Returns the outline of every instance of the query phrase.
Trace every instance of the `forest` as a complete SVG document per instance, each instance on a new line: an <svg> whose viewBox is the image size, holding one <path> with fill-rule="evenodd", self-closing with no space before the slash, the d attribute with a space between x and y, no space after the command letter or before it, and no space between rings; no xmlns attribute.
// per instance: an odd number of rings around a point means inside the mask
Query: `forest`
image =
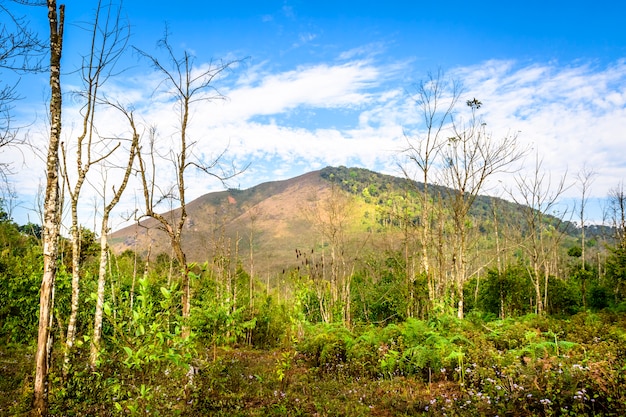
<svg viewBox="0 0 626 417"><path fill-rule="evenodd" d="M251 201L242 214L250 226L230 236L216 215L205 259L190 260L186 244L192 207L186 196L191 169L226 181L246 169L216 170L227 151L216 150L216 160L200 161L187 134L193 107L200 102L223 99L213 85L236 61L216 61L214 66L197 68L189 51L178 53L165 34L158 53L135 51L162 79L157 88L165 88L178 116L177 137L170 153L158 152L158 131L142 128L133 107L103 93L102 85L118 71L112 67L127 47L127 30L111 5L98 7L93 24L87 27L93 49L85 51L81 86L74 98L82 103L82 125L74 139L62 136L63 86L61 79L64 7L48 0L49 45L43 44L17 19L2 69L45 70L27 67L32 53L49 58L50 94L46 187L42 194L41 224L16 224L11 215L11 199L0 200L0 413L4 415L322 416L497 415L520 416L584 415L615 416L626 415L626 194L621 182L609 193L604 224L588 224L585 208L595 173L586 166L575 175L581 203L569 213L555 209L568 185L565 177L552 182L536 155L534 175L522 175L514 168L530 154L512 134L498 135L487 130L478 98L464 99L455 84L438 71L411 87L420 128L406 131L406 148L398 152L403 179L355 168L328 167L320 171L321 185L316 196L303 196L298 211L314 244L287 248L292 259L281 268L261 267L263 234L255 234L264 216ZM136 223L151 219L169 250L152 254L151 246L115 252L110 241L110 217L131 180L142 190ZM92 219L79 218L83 184L90 183L97 166L105 167L99 215ZM99 136L100 113L111 110L128 125L117 137ZM486 197L489 181L503 174L515 177L516 190L502 190L507 198ZM16 145L17 133L10 126L12 88L1 99L5 143ZM156 159L167 161L174 187L160 188ZM246 191L232 189L231 196L243 196ZM67 233L61 233L61 223L68 222ZM173 209L163 211L165 199ZM10 190L10 174L3 175Z"/></svg>

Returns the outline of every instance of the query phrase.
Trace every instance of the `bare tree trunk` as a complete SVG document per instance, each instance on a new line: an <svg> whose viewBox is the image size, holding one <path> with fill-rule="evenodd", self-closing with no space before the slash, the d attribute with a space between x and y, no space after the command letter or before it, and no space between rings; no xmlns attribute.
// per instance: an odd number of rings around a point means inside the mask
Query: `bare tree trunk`
<svg viewBox="0 0 626 417"><path fill-rule="evenodd" d="M82 187L87 179L88 172L93 165L107 158L116 150L119 145L109 148L104 141L104 148L96 150L94 139L97 135L95 131L95 116L101 87L108 78L111 70L124 49L128 37L124 36L119 24L119 8L117 18L112 18L111 13L112 6L103 6L98 0L93 23L90 28L91 48L83 60L81 69L82 81L83 85L78 92L84 103L82 110L82 130L76 140L76 180L72 188L70 184L70 174L67 168L67 155L62 144L63 168L62 173L70 195L72 224L71 229L72 257L72 288L71 309L67 332L63 371L63 376L68 377L70 355L75 341L79 303L81 264L81 229L78 218L78 206Z"/></svg>
<svg viewBox="0 0 626 417"><path fill-rule="evenodd" d="M433 214L433 206L429 188L433 174L432 170L441 154L441 149L444 144L443 136L446 125L451 121L453 110L459 98L460 91L457 84L445 79L443 72L439 71L435 74L429 74L428 79L415 86L413 96L420 118L421 127L426 133L415 136L405 134L408 146L404 151L411 163L417 166L419 177L423 184L423 188L419 195L421 208L418 238L421 249L421 272L426 275L430 304L434 303L437 297L437 286L432 271L429 250L432 246L431 235L431 218ZM411 178L408 167L401 167L406 177ZM409 293L409 299L413 302L414 289L410 288ZM415 270L413 266L411 274L415 275ZM405 261L409 259L405 256Z"/></svg>
<svg viewBox="0 0 626 417"><path fill-rule="evenodd" d="M577 176L581 192L581 203L579 213L580 217L581 237L581 268L583 272L581 275L581 289L583 306L586 310L587 306L586 281L587 276L586 272L586 256L585 217L585 209L586 207L589 189L593 181L595 174L595 172L584 166Z"/></svg>
<svg viewBox="0 0 626 417"><path fill-rule="evenodd" d="M35 357L36 370L34 386L33 407L33 414L37 416L46 416L48 412L48 382L49 358L51 351L50 334L52 318L54 286L57 269L58 241L60 228L60 205L58 168L59 170L59 149L61 130L62 98L60 76L60 64L62 52L64 16L64 4L57 9L56 0L47 0L48 16L50 31L50 85L51 89L50 114L50 134L47 159L47 177L44 208L43 243L44 271L40 293L40 308L37 349Z"/></svg>
<svg viewBox="0 0 626 417"><path fill-rule="evenodd" d="M108 216L104 216L103 217L100 240L100 252L96 308L94 316L94 325L90 348L90 365L92 369L95 369L100 349L100 342L102 331L103 312L106 277L106 271L108 260L108 250L107 233L105 219L108 223Z"/></svg>
<svg viewBox="0 0 626 417"><path fill-rule="evenodd" d="M139 145L139 136L135 127L134 121L131 113L127 112L123 112L127 117L132 129L133 135L124 177L121 184L117 190L113 187L114 194L112 199L109 203L105 205L101 224L100 239L100 254L96 308L94 316L94 326L90 349L90 366L94 370L100 349L100 342L102 330L102 326L106 273L108 261L108 243L107 239L108 229L108 224L110 213L119 201L126 187L132 171L134 161ZM103 193L103 198L106 202L106 193ZM106 187L106 181L104 183Z"/></svg>
<svg viewBox="0 0 626 417"><path fill-rule="evenodd" d="M81 231L78 225L77 212L77 200L72 199L72 206L71 249L72 253L71 257L72 261L71 298L71 309L67 329L63 369L63 377L66 378L69 370L70 353L74 344L79 303L80 267L81 235Z"/></svg>
<svg viewBox="0 0 626 417"><path fill-rule="evenodd" d="M182 232L187 218L185 173L188 168L196 168L223 181L237 174L219 176L211 171L219 164L222 154L208 164L201 161L191 161L193 143L188 136L188 130L190 119L190 113L192 104L199 101L210 101L224 98L213 86L212 81L235 62L233 61L210 66L197 72L194 66L194 60L191 54L185 50L180 58L175 56L166 31L164 38L159 43L167 54L167 64L162 63L159 59L140 50L138 52L150 61L153 66L164 78L164 84L174 91L174 98L179 115L178 124L179 134L178 149L172 149L170 157L175 169L174 177L176 182L177 199L180 205L177 218L168 219L155 212L155 194L154 173L152 173L152 181L148 181L148 173L140 153L138 157L140 166L139 172L142 182L146 209L145 216L151 217L159 222L169 238L173 250L181 267L182 313L183 319L182 336L186 337L190 334L189 321L191 295L189 269L182 246ZM209 91L215 94L204 95L201 99L196 95ZM152 148L150 156L154 162L154 148ZM165 198L172 198L171 194Z"/></svg>
<svg viewBox="0 0 626 417"><path fill-rule="evenodd" d="M516 179L519 196L509 191L509 193L515 202L523 206L524 219L526 224L527 236L526 241L522 245L528 255L530 266L533 270L528 272L535 290L536 302L536 313L543 316L548 302L547 284L549 279L550 259L554 257L553 249L559 242L563 232L555 228L553 232L556 236L551 242L546 242L546 234L547 226L545 216L550 213L567 187L565 187L565 175L561 178L556 187L552 187L551 180L540 171L542 163L537 154L533 174L526 176L520 174ZM544 287L542 296L542 276ZM560 223L563 219L558 219Z"/></svg>

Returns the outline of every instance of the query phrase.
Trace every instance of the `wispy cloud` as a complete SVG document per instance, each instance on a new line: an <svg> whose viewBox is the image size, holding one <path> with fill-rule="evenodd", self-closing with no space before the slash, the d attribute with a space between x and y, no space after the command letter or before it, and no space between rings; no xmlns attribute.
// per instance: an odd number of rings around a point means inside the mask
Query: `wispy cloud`
<svg viewBox="0 0 626 417"><path fill-rule="evenodd" d="M598 172L598 180L594 185L594 194L601 196L620 179L626 177L626 164L622 152L626 128L626 63L622 60L604 68L585 63L565 66L549 64L521 67L512 62L490 61L474 67L460 69L458 73L462 75L469 95L474 95L484 102L484 118L496 132L504 132L508 129L520 130L520 139L536 148L544 161L544 168L556 173L575 172L586 164Z"/></svg>
<svg viewBox="0 0 626 417"><path fill-rule="evenodd" d="M335 65L324 64L300 67L294 70L275 74L267 74L260 80L256 75L253 80L258 79L258 82L239 85L234 89L228 92L229 102L221 111L219 123L247 120L255 116L277 114L286 112L300 106L326 108L351 107L364 105L371 101L374 94L371 90L379 85L380 75L379 68L366 61L353 61L345 64Z"/></svg>
<svg viewBox="0 0 626 417"><path fill-rule="evenodd" d="M370 46L345 52L336 61L305 65L287 71L273 72L269 62L261 62L229 74L222 91L229 100L210 103L199 103L194 113L189 134L196 143L195 153L209 160L228 146L228 157L242 165L252 162L251 168L233 182L245 188L263 181L284 178L327 165L356 165L396 174L395 157L404 144L403 129L415 121L411 112L413 103L405 92L404 80L415 77L415 68L409 63L384 63L371 56L364 58ZM626 178L626 164L623 154L626 126L626 62L621 60L603 68L591 63L576 63L564 66L556 63L535 63L526 65L513 61L491 60L474 66L453 69L449 75L462 81L465 91L461 101L475 97L483 102L482 115L495 136L519 131L519 140L537 150L544 161L544 168L558 175L566 171L575 172L586 164L598 173L592 193L602 197L621 179ZM134 103L135 114L144 126L157 125L162 153L175 152L176 114L169 96L151 94L159 80L153 73L123 85L108 87L108 94L121 97L129 103ZM345 114L348 120L340 126L330 123L313 126L297 118L303 108L322 119L324 112ZM187 196L192 199L221 186L194 176ZM112 134L128 131L119 116L107 111L101 129ZM14 177L19 190L32 181L32 176L24 172ZM159 181L165 186L172 181L167 172L169 162L165 162ZM76 109L66 108L67 126L71 125ZM134 204L130 193L122 207L126 210ZM29 167L29 172L43 172L43 167Z"/></svg>

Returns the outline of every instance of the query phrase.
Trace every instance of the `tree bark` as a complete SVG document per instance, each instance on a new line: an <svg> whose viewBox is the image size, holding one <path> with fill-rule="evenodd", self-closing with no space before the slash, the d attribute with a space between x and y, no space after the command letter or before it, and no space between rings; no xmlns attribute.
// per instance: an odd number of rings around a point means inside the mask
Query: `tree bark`
<svg viewBox="0 0 626 417"><path fill-rule="evenodd" d="M62 99L60 77L61 61L63 38L64 4L57 9L56 0L47 0L48 16L50 31L50 76L51 98L49 110L50 114L50 134L47 158L47 176L44 206L43 248L44 270L40 293L40 309L37 350L35 357L36 370L34 387L33 406L33 415L40 416L46 416L48 412L48 384L49 360L52 347L50 341L50 330L52 319L54 287L57 269L58 241L60 226L60 204L58 167L59 169L59 149L61 128Z"/></svg>

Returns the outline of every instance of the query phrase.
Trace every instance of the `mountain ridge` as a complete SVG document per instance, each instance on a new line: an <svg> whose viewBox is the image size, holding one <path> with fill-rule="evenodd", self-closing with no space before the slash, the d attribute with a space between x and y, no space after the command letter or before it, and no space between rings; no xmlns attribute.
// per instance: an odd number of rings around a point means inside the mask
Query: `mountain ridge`
<svg viewBox="0 0 626 417"><path fill-rule="evenodd" d="M285 180L265 182L243 190L233 188L206 194L186 204L188 216L183 232L183 245L188 261L201 263L219 256L234 256L248 267L254 262L256 272L272 274L297 265L294 249L309 250L323 244L314 220L314 210L337 196L336 189L340 189L352 196L351 212L346 222L346 239L356 243L368 240L375 251L393 249L399 238L399 231L382 233L381 219L394 203L393 199L402 200L402 194L415 193L424 187L421 183L360 168L342 167L325 167ZM155 219L146 219L141 222L116 231L110 235L110 245L115 253L132 250L144 256L171 255L168 238ZM493 203L496 199L506 213L509 222L521 223L521 206L495 197L478 196L471 212L475 218L489 219ZM441 196L448 189L431 184L430 189ZM180 208L164 213L165 217L178 214ZM406 221L418 221L416 216ZM490 232L481 230L484 235Z"/></svg>

